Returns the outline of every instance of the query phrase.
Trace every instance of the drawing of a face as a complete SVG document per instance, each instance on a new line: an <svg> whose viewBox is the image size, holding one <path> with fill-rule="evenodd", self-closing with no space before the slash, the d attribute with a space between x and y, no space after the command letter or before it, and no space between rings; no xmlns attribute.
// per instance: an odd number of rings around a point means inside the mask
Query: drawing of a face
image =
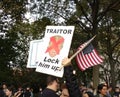
<svg viewBox="0 0 120 97"><path fill-rule="evenodd" d="M47 48L46 53L48 52L51 57L53 57L57 55L59 55L61 49L62 49L64 41L64 38L61 36L58 35L50 37L50 39L49 44Z"/></svg>

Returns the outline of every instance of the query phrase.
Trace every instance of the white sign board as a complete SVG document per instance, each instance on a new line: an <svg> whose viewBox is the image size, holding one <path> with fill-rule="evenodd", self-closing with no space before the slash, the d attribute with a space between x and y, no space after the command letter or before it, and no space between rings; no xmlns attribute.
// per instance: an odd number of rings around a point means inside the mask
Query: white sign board
<svg viewBox="0 0 120 97"><path fill-rule="evenodd" d="M38 58L42 55L40 55L41 53L40 49L41 49L43 41L43 39L39 40L34 40L30 42L29 54L28 59L27 68L36 68L38 63L40 59Z"/></svg>
<svg viewBox="0 0 120 97"><path fill-rule="evenodd" d="M36 71L39 72L47 74L52 75L59 77L62 77L63 75L64 69L59 70L59 69L61 65L61 63L63 59L64 58L68 56L71 44L71 42L74 30L74 26L47 26L46 28L45 35L42 47L39 49L41 52L39 58L40 59L38 65L37 63Z"/></svg>

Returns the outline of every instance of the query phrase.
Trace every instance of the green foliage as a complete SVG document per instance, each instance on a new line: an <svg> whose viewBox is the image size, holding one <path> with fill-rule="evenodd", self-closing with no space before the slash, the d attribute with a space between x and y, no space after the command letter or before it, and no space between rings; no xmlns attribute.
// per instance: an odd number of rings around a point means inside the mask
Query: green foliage
<svg viewBox="0 0 120 97"><path fill-rule="evenodd" d="M43 35L44 35L45 29L47 25L51 25L51 22L49 18L45 17L43 17L43 18L36 21L31 24L31 32L29 32L33 35L32 36L38 39L41 38L37 35L41 35L39 36ZM42 37L43 37L44 36L42 36Z"/></svg>
<svg viewBox="0 0 120 97"><path fill-rule="evenodd" d="M7 35L6 33L6 38L4 39L0 38L0 46L1 44L0 49L1 53L0 54L0 63L2 67L3 68L0 68L1 69L5 68L4 69L10 64L10 61L15 61L15 58L18 54L15 49L17 45L16 44L17 41L16 40L17 38L16 33L8 33Z"/></svg>
<svg viewBox="0 0 120 97"><path fill-rule="evenodd" d="M21 53L18 53L17 49L19 46L17 42L18 38L19 38L17 33L14 33L9 31L13 24L14 26L15 22L21 22L19 21L23 20L23 14L24 14L26 10L25 8L25 4L27 0L21 0L23 1L16 0L18 1L14 0L1 0L0 3L0 33L4 33L4 35L2 36L0 36L0 68L1 74L3 74L0 79L2 80L0 81L4 80L9 81L9 83L12 78L11 67L13 65L17 65L13 63L16 63L16 57Z"/></svg>
<svg viewBox="0 0 120 97"><path fill-rule="evenodd" d="M37 72L33 71L28 72L26 67L27 63L28 57L29 44L31 40L36 39L41 39L43 36L46 25L50 25L51 23L49 19L45 17L40 20L33 22L35 23L28 24L30 23L25 23L21 22L14 24L6 35L4 40L2 37L0 42L1 46L1 50L3 48L2 53L0 53L2 57L0 57L0 61L1 61L0 65L0 69L4 70L4 72L6 72L7 68L12 69L13 69L13 73L8 77L8 75L3 73L4 77L1 76L1 82L3 78L4 79L11 80L10 84L11 83L14 83L14 85L18 86L22 84L24 87L31 84L32 85L34 84L32 83L37 83L39 85L44 82L45 78L43 74L35 73ZM22 71L22 76L20 72L20 71ZM4 62L4 64L2 65L2 62ZM39 79L39 76L43 76L41 77ZM4 67L5 69L2 68L2 66ZM45 86L45 84L42 85ZM8 56L5 55L7 54ZM7 65L6 63L7 61ZM11 62L13 63L10 63ZM11 67L13 68L10 68Z"/></svg>
<svg viewBox="0 0 120 97"><path fill-rule="evenodd" d="M11 15L11 18L16 19L18 20L16 21L21 20L23 19L23 16L26 11L25 4L26 6L27 0L2 0L0 3L0 8L3 12L4 15Z"/></svg>

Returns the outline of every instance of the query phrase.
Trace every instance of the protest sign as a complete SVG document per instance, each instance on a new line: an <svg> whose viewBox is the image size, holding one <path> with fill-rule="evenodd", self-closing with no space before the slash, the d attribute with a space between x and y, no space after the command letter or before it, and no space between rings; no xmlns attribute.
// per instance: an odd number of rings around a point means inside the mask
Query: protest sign
<svg viewBox="0 0 120 97"><path fill-rule="evenodd" d="M63 58L68 56L71 44L71 42L74 30L74 26L47 26L46 29L44 38L43 45L40 49L41 53L39 59L40 59L37 65L36 70L38 72L44 73L46 74L53 75L58 77L62 77L63 76L64 68L60 70L61 63L63 59Z"/></svg>
<svg viewBox="0 0 120 97"><path fill-rule="evenodd" d="M30 42L29 53L28 59L27 68L36 68L37 64L38 63L41 52L40 49L42 47L43 39L39 40L34 40Z"/></svg>

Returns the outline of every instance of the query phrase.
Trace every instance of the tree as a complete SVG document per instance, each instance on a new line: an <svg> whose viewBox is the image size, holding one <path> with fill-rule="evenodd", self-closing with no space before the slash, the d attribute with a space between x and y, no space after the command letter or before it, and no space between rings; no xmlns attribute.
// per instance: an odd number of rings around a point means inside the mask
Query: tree
<svg viewBox="0 0 120 97"><path fill-rule="evenodd" d="M45 17L43 17L43 18L30 24L25 22L26 23L20 22L22 23L17 23L13 26L12 27L9 31L9 33L12 32L12 33L16 33L17 35L17 41L16 43L17 47L15 48L19 55L15 57L15 61L13 61L13 65L15 65L11 68L13 68L13 72L14 78L12 79L17 85L21 85L21 84L24 86L29 85L35 83L43 83L43 81L44 81L46 77L43 77L46 75L39 74L41 73L37 73L36 74L35 69L32 69L26 68L27 63L28 59L29 49L30 45L30 41L36 39L41 39L44 35L44 33L46 25L50 25L51 23L49 19ZM23 82L25 84L22 84ZM43 86L45 85L44 83ZM42 75L42 77L40 76Z"/></svg>
<svg viewBox="0 0 120 97"><path fill-rule="evenodd" d="M3 72L7 71L5 72L8 73L6 72L11 72L10 69L12 68L10 68L13 63L14 63L16 56L18 56L19 55L17 51L16 52L16 47L18 47L17 42L18 37L17 33L13 33L11 32L10 34L9 30L16 22L20 22L23 18L23 15L25 11L25 4L27 0L18 1L8 0L4 0L0 1L0 33L4 33L4 36L0 36L0 53L1 51L0 56L0 70ZM9 78L7 75L6 78Z"/></svg>
<svg viewBox="0 0 120 97"><path fill-rule="evenodd" d="M105 71L102 71L105 73L104 76L105 74L104 78L107 83L110 84L111 84L111 82L114 89L116 85L119 80L118 78L119 76L120 69L119 62L120 64L119 56L120 50L119 52L120 44L120 40L119 27L120 23L119 22L118 23L120 14L117 14L117 17L115 14L117 13L117 9L115 13L114 11L108 13L108 15L103 19L103 23L101 25L101 35L103 39L101 43L101 47L104 53L106 63L104 67L104 64L103 67Z"/></svg>
<svg viewBox="0 0 120 97"><path fill-rule="evenodd" d="M116 6L120 4L120 2L118 1L116 1L112 2L114 1L108 2L106 0L106 2L98 0L91 0L93 1L89 0L83 1L84 0L79 1L77 0L73 0L75 1L77 10L76 11L76 16L78 20L77 23L79 23L80 28L81 28L87 33L88 33L89 36L92 36L98 34L100 26L99 25L102 21L102 20L107 13L114 9L115 9ZM94 88L96 88L98 84L99 80L99 66L97 66L93 68L93 74ZM96 43L93 43L97 45L97 41Z"/></svg>
<svg viewBox="0 0 120 97"><path fill-rule="evenodd" d="M24 16L26 11L26 8L27 0L17 1L7 0L3 0L5 1L0 1L0 8L1 12L0 17L0 29L1 27L0 31L3 33L5 33L4 35L6 36L2 37L1 35L0 40L0 52L1 50L0 57L0 64L1 74L3 74L3 78L1 75L1 81L4 81L6 78L6 82L8 80L10 80L20 83L24 82L24 77L30 72L25 72L27 70L26 67L28 55L28 51L29 45L30 40L37 39L39 39L43 37L43 33L45 29L46 25L50 25L51 23L51 21L47 18L45 17L36 21L33 23L29 24L25 18ZM25 73L25 76L22 76L22 79L21 76L21 72ZM8 77L9 72L11 75ZM15 75L14 79L13 76L13 75ZM21 82L18 81L20 80ZM7 72L8 70L8 74ZM19 79L21 78L21 80Z"/></svg>
<svg viewBox="0 0 120 97"><path fill-rule="evenodd" d="M50 19L52 23L56 24L60 24L59 25L63 23L64 24L63 22L67 20L75 11L75 6L73 1L66 0L66 1L53 0L49 0L39 1L31 0L28 4L28 9L31 15L32 15L35 20L40 19L44 17L46 17Z"/></svg>

